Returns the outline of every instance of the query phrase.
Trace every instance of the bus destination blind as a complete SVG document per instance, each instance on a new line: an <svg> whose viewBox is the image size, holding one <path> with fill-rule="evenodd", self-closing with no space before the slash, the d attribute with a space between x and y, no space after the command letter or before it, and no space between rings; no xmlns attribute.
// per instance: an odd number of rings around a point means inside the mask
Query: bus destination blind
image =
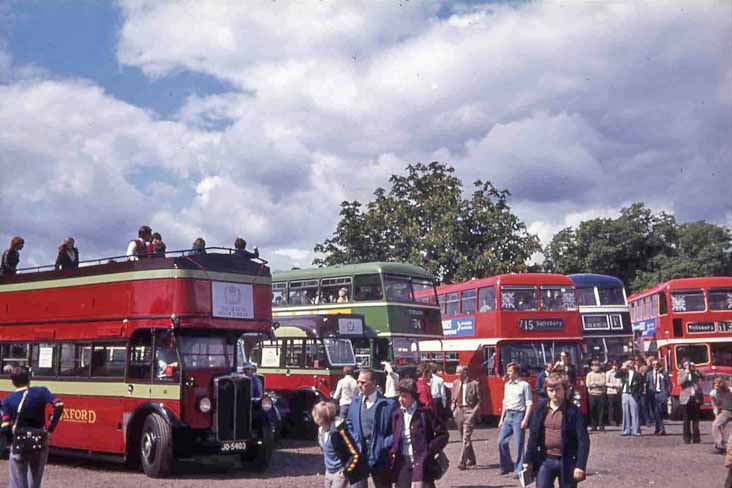
<svg viewBox="0 0 732 488"><path fill-rule="evenodd" d="M562 319L521 319L519 322L519 329L526 331L552 331L561 330L565 327Z"/></svg>

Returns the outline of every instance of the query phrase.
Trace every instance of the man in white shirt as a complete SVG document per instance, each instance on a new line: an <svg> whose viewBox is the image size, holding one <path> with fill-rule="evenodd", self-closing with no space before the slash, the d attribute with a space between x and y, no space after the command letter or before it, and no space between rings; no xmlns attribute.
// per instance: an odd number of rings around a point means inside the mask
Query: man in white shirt
<svg viewBox="0 0 732 488"><path fill-rule="evenodd" d="M442 409L447 408L447 398L444 379L437 375L437 366L434 364L430 365L432 373L429 383L432 397L434 401L440 405Z"/></svg>
<svg viewBox="0 0 732 488"><path fill-rule="evenodd" d="M147 256L147 243L151 241L152 231L150 227L145 224L138 229L138 238L129 242L126 254L131 261Z"/></svg>
<svg viewBox="0 0 732 488"><path fill-rule="evenodd" d="M348 409L353 399L358 393L358 386L357 382L353 376L353 366L347 366L343 368L344 377L338 381L335 391L332 396L334 400L338 401L339 407L339 416L344 419L348 413Z"/></svg>
<svg viewBox="0 0 732 488"><path fill-rule="evenodd" d="M504 386L504 397L502 405L502 414L499 423L500 434L498 443L499 447L500 468L502 474L514 473L513 477L517 478L523 467L524 443L525 432L531 415L533 400L531 389L528 383L520 378L520 364L511 362L507 366L508 380ZM511 436L513 438L516 455L515 464L512 460L510 448Z"/></svg>

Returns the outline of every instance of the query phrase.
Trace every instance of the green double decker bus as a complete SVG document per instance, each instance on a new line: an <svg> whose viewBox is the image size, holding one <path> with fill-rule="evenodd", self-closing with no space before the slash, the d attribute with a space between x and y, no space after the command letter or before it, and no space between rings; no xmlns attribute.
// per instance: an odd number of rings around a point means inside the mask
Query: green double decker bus
<svg viewBox="0 0 732 488"><path fill-rule="evenodd" d="M436 297L434 277L421 267L407 264L386 262L368 263L296 270L273 273L272 298L274 319L300 315L325 314L356 314L362 316L366 325L376 332L377 337L351 338L358 366L381 369L383 362L388 361L400 369L415 365L419 360L419 340L443 338L440 310Z"/></svg>

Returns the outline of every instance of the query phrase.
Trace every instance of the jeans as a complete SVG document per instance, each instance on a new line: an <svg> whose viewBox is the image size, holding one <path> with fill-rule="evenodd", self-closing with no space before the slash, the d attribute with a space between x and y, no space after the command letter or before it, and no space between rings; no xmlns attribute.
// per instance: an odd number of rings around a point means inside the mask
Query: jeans
<svg viewBox="0 0 732 488"><path fill-rule="evenodd" d="M521 424L525 411L508 410L505 414L499 436L499 448L500 466L502 471L508 472L512 471L517 474L521 472L523 468L524 440L525 431L521 428ZM513 437L514 448L516 452L516 460L515 465L512 461L510 449L510 438Z"/></svg>
<svg viewBox="0 0 732 488"><path fill-rule="evenodd" d="M639 412L639 404L638 397L627 393L622 393L623 419L623 435L641 435Z"/></svg>
<svg viewBox="0 0 732 488"><path fill-rule="evenodd" d="M536 488L554 488L554 479L559 480L561 475L561 458L551 457L546 457L538 471L536 479ZM565 486L575 487L577 483L573 480L568 480Z"/></svg>
<svg viewBox="0 0 732 488"><path fill-rule="evenodd" d="M604 421L605 399L604 395L589 395L589 403L591 426L595 431L598 427L604 429Z"/></svg>
<svg viewBox="0 0 732 488"><path fill-rule="evenodd" d="M698 442L700 441L699 420L699 404L692 398L690 398L687 404L682 407L683 434L683 438L685 442L693 441Z"/></svg>
<svg viewBox="0 0 732 488"><path fill-rule="evenodd" d="M49 450L47 446L38 452L23 458L10 453L8 464L9 488L40 488L42 480L44 469L47 462Z"/></svg>

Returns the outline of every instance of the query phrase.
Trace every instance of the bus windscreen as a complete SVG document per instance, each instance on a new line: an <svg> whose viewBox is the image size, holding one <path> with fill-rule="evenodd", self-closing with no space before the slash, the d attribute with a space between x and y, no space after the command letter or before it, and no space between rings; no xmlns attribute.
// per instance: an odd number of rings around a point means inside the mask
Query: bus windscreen
<svg viewBox="0 0 732 488"><path fill-rule="evenodd" d="M560 360L560 353L564 351L568 353L571 363L577 365L580 357L578 344L554 341L533 341L531 342L509 342L501 344L499 354L500 356L501 374L505 374L507 364L511 362L516 362L520 364L522 368L522 374L536 375L544 369L544 365L548 363L555 363Z"/></svg>
<svg viewBox="0 0 732 488"><path fill-rule="evenodd" d="M351 341L347 339L337 339L325 338L323 341L330 366L352 366L356 364L356 360Z"/></svg>

